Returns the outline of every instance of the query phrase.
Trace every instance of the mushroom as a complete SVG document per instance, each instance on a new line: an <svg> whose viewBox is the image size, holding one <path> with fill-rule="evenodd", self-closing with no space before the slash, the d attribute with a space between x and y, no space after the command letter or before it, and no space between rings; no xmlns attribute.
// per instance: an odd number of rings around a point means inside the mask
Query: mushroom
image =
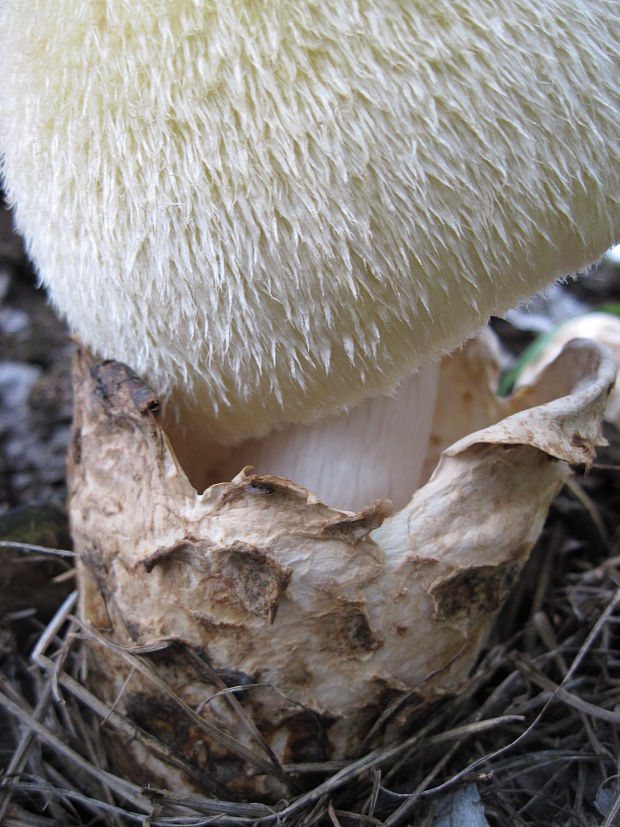
<svg viewBox="0 0 620 827"><path fill-rule="evenodd" d="M385 496L400 508L417 488L433 411L438 362L488 319L553 279L586 267L616 240L620 223L614 6L611 2L447 2L214 4L199 0L143 4L16 0L0 8L0 129L4 183L32 257L55 305L101 362L81 351L76 364L76 413L70 459L71 519L79 560L82 617L104 649L91 665L112 708L126 711L148 698L149 731L170 726L170 708L195 710L228 682L246 688L242 703L259 725L260 739L228 695L209 699L203 720L193 711L182 750L228 790L233 762L258 758L235 792L279 796L283 788L255 781L257 769L282 781L281 760L312 761L312 749L343 758L367 745L387 698L398 698L391 725L413 696L428 699L461 686L492 618L540 530L545 509L573 462L590 462L613 372L608 359L578 343L566 351L551 385L579 398L515 416L448 449L429 485L393 517ZM496 543L497 522L482 497L476 536L463 539L464 490L489 491L513 469L521 469L509 539ZM157 420L155 398L128 369L108 360L125 361L165 399L165 434ZM156 680L146 653L166 672ZM475 479L463 458L475 459ZM529 397L545 401L540 386ZM591 382L579 371L591 364Z"/></svg>
<svg viewBox="0 0 620 827"><path fill-rule="evenodd" d="M74 332L99 355L129 363L166 401L166 424L180 459L197 488L231 476L246 464L293 478L338 507L358 508L382 495L404 504L416 486L432 410L438 358L461 344L492 313L500 313L553 279L584 268L605 251L618 235L617 63L613 3L598 0L585 4L506 0L492 7L436 0L428 4L382 2L368 7L341 2L221 6L186 0L165 4L38 2L4 3L0 13L0 64L4 81L0 112L4 183L42 282Z"/></svg>

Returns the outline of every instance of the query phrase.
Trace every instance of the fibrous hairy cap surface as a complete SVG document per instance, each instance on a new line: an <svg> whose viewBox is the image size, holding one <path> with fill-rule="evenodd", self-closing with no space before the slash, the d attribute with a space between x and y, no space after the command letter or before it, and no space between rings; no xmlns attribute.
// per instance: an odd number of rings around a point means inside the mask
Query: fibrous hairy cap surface
<svg viewBox="0 0 620 827"><path fill-rule="evenodd" d="M199 409L203 427L217 443L260 435L288 422L311 422L392 388L419 365L457 346L490 312L500 312L549 281L589 264L615 240L619 228L618 18L615 0L528 2L522 0L349 3L344 0L266 2L12 0L0 9L0 127L6 187L31 253L54 302L80 336L101 355L125 361L187 413Z"/></svg>

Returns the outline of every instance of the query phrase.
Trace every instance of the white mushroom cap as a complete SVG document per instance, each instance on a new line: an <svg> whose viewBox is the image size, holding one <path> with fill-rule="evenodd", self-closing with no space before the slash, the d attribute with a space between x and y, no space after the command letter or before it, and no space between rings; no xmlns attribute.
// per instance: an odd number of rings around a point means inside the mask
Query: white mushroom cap
<svg viewBox="0 0 620 827"><path fill-rule="evenodd" d="M287 423L310 423L391 389L422 364L458 346L490 313L501 312L554 278L579 270L601 254L620 235L619 180L617 5L611 0L540 2L536 0L352 4L344 0L258 4L178 0L162 3L13 0L0 10L0 134L5 186L17 210L17 222L53 301L82 339L102 355L127 362L189 417L199 418L207 438L222 444L262 435Z"/></svg>

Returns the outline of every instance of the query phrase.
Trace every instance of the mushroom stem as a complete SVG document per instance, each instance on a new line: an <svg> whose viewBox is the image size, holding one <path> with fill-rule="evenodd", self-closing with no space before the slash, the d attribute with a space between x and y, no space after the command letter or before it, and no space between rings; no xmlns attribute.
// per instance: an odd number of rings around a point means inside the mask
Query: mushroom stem
<svg viewBox="0 0 620 827"><path fill-rule="evenodd" d="M420 476L426 452L435 402L439 365L434 363L425 367L400 385L392 395L366 399L345 414L328 418L315 426L293 425L273 433L263 440L249 440L234 450L222 471L221 479L232 479L244 466L252 465L257 473L285 477L307 488L324 502L341 509L357 511L381 498L389 498L397 510L405 505L421 482Z"/></svg>

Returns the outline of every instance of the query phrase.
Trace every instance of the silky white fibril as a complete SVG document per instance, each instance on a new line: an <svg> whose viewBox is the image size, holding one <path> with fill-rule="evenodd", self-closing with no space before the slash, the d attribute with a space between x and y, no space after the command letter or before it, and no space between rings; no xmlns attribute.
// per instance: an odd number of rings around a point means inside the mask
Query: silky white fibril
<svg viewBox="0 0 620 827"><path fill-rule="evenodd" d="M582 269L620 237L619 20L616 0L482 0L249 2L193 0L13 0L0 4L0 147L4 157L4 183L28 248L54 304L81 338L101 356L126 361L173 405L184 428L201 432L195 442L238 443L292 423L308 424L352 408L362 399L390 392L420 366L459 346L491 313L500 313L555 278Z"/></svg>

